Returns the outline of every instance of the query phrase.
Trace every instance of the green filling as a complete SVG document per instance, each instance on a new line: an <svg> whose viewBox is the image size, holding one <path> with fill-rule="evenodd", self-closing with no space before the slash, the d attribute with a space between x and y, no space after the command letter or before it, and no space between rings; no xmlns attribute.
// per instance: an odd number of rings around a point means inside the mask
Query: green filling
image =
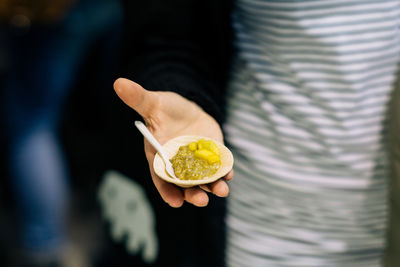
<svg viewBox="0 0 400 267"><path fill-rule="evenodd" d="M176 155L171 159L171 162L175 172L175 174L179 179L184 180L198 180L215 174L221 165L221 161L210 163L206 160L195 157L195 153L189 149L189 146L181 146L178 151Z"/></svg>

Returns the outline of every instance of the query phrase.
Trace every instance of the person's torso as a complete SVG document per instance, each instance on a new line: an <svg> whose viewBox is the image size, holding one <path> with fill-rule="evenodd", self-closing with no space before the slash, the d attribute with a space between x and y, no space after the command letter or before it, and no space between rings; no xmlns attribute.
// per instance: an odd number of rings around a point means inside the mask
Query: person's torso
<svg viewBox="0 0 400 267"><path fill-rule="evenodd" d="M365 262L371 264L378 260L383 246L384 223L386 214L386 156L384 148L386 111L399 63L399 1L278 1L236 1L234 16L238 54L229 89L227 112L228 116L225 125L226 137L234 152L236 160L236 177L231 185L228 246L229 261L232 266L241 266L240 262L257 261L285 264L291 266L343 266L347 263Z"/></svg>

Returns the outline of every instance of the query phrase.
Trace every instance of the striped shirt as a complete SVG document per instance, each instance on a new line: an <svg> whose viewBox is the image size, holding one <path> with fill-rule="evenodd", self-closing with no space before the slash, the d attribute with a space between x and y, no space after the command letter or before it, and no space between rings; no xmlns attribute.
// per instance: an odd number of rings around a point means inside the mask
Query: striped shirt
<svg viewBox="0 0 400 267"><path fill-rule="evenodd" d="M228 199L228 232L227 261L229 267L246 266L379 266L384 246L386 214L387 161L385 151L385 114L399 64L399 30L400 0L238 0L235 5L234 20L238 53L231 78L227 104L226 139L235 156L235 178L231 183L231 193Z"/></svg>

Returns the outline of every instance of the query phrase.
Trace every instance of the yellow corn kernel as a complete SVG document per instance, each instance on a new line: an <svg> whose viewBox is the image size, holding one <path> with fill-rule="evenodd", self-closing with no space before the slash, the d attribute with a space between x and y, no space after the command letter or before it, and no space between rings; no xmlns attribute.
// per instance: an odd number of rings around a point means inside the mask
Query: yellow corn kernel
<svg viewBox="0 0 400 267"><path fill-rule="evenodd" d="M199 149L194 152L195 157L206 160L213 155L214 155L214 153L208 150L204 149Z"/></svg>
<svg viewBox="0 0 400 267"><path fill-rule="evenodd" d="M214 155L211 156L207 159L210 164L216 163L216 162L220 161L220 160L219 156L214 154Z"/></svg>
<svg viewBox="0 0 400 267"><path fill-rule="evenodd" d="M215 154L218 156L220 156L220 151L217 145L212 141L210 141L210 143L209 150L210 150Z"/></svg>
<svg viewBox="0 0 400 267"><path fill-rule="evenodd" d="M211 140L207 140L202 139L198 140L198 149L205 149L209 150L213 152L217 155L220 155L220 152L218 146Z"/></svg>
<svg viewBox="0 0 400 267"><path fill-rule="evenodd" d="M190 151L194 151L197 150L197 143L195 142L191 142L188 146L188 147Z"/></svg>
<svg viewBox="0 0 400 267"><path fill-rule="evenodd" d="M208 161L210 163L214 163L218 161L219 161L219 156L215 154L211 151L206 149L199 149L194 152L195 157Z"/></svg>
<svg viewBox="0 0 400 267"><path fill-rule="evenodd" d="M201 149L206 149L210 150L208 149L209 145L209 142L207 140L201 139L196 143L198 143L198 147L199 151Z"/></svg>

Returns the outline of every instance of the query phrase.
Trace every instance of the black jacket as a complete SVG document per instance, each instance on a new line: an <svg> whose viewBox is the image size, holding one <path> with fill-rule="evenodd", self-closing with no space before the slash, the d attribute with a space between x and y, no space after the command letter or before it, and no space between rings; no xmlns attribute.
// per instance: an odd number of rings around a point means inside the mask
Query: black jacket
<svg viewBox="0 0 400 267"><path fill-rule="evenodd" d="M125 7L126 26L122 58L123 75L137 82L149 90L174 91L191 100L195 100L202 108L220 122L223 118L223 99L225 84L229 70L230 58L232 54L232 36L230 16L231 10L231 5L229 1L217 0L174 0L168 1L158 0L138 1L126 0Z"/></svg>
<svg viewBox="0 0 400 267"><path fill-rule="evenodd" d="M120 70L117 76L128 78L140 84L148 90L173 91L195 102L221 123L223 119L225 85L227 78L232 50L232 38L230 16L230 1L210 0L149 0L143 1L125 0L124 4L125 18L122 46L120 53ZM143 138L131 123L140 117L120 101L121 108L130 116L121 113L118 117L119 125L113 125L113 132L121 133L120 144L113 154L126 155L118 158L114 167L143 186L156 214L157 234L160 244L159 257L155 263L150 265L144 263L139 255L128 255L123 245L109 241L96 266L115 266L200 267L207 266L224 267L225 237L225 225L226 199L210 195L210 204L204 208L198 208L186 203L179 209L172 208L163 202L151 181L143 150Z"/></svg>

